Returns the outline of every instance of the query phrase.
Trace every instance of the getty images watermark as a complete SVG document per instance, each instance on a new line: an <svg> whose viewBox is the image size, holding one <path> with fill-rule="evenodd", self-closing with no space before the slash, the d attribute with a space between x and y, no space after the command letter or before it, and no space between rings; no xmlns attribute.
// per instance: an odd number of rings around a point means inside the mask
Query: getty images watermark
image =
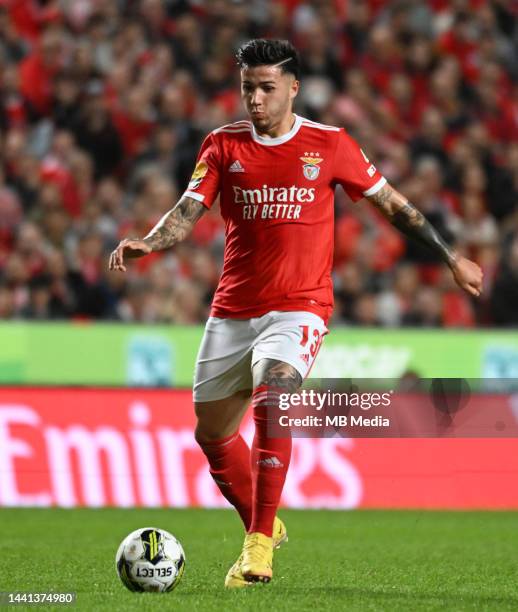
<svg viewBox="0 0 518 612"><path fill-rule="evenodd" d="M387 379L329 379L307 381L305 387L294 393L272 391L268 404L273 408L269 414L269 437L366 437L370 438L477 437L518 437L518 380L512 379L487 380L479 379L421 379L412 374L397 380Z"/></svg>
<svg viewBox="0 0 518 612"><path fill-rule="evenodd" d="M279 398L279 410L287 411L294 408L301 408L305 411L313 409L319 414L307 414L303 416L292 417L285 414L278 418L279 425L283 427L321 427L325 426L336 427L344 427L348 425L364 427L378 426L385 427L390 426L390 419L379 415L370 418L363 414L346 414L342 409L350 409L355 408L365 412L372 409L390 406L394 391L382 392L344 392L328 390L320 391L313 389L304 389L296 393L280 393Z"/></svg>

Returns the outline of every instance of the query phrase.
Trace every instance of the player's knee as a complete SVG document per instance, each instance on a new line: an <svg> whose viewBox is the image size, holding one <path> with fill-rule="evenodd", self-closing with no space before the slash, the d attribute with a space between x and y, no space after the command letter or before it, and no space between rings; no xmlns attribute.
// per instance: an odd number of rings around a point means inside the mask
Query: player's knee
<svg viewBox="0 0 518 612"><path fill-rule="evenodd" d="M208 415L202 411L196 411L197 421L194 433L195 439L199 445L217 441L222 439L233 433L230 429L228 424L217 419L214 414Z"/></svg>
<svg viewBox="0 0 518 612"><path fill-rule="evenodd" d="M250 390L246 390L224 399L208 402L195 402L194 408L197 419L197 424L195 430L195 438L198 443L208 443L224 439L234 434L239 428L240 423L248 405L250 397Z"/></svg>
<svg viewBox="0 0 518 612"><path fill-rule="evenodd" d="M212 436L210 431L207 431L204 427L197 424L194 431L194 436L196 441L198 445L202 445L208 442L214 441L218 438Z"/></svg>
<svg viewBox="0 0 518 612"><path fill-rule="evenodd" d="M194 435L196 441L200 446L211 443L217 442L230 436L236 431L231 431L231 429L227 427L216 426L208 426L198 423L195 428Z"/></svg>

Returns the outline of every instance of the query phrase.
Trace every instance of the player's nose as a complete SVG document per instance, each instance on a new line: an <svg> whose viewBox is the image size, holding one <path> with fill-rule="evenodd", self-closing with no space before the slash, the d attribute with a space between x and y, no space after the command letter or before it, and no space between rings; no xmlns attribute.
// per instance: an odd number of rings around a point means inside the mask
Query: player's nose
<svg viewBox="0 0 518 612"><path fill-rule="evenodd" d="M263 99L260 90L255 90L251 95L250 101L251 105L254 109L261 106Z"/></svg>

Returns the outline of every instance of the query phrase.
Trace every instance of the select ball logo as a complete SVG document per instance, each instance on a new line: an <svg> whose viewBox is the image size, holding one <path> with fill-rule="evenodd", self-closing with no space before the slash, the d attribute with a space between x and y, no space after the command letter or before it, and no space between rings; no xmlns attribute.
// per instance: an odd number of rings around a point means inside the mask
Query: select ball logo
<svg viewBox="0 0 518 612"><path fill-rule="evenodd" d="M129 590L137 592L170 592L177 586L183 575L185 564L185 556L182 546L174 536L165 530L157 528L150 527L139 529L131 533L122 541L117 552L115 563L117 572L122 582Z"/></svg>
<svg viewBox="0 0 518 612"><path fill-rule="evenodd" d="M303 161L303 173L306 179L313 181L317 179L319 175L320 171L319 165L324 159L319 157L319 153L310 152L309 154L305 152L304 157L300 157L300 160Z"/></svg>
<svg viewBox="0 0 518 612"><path fill-rule="evenodd" d="M155 530L146 530L141 534L141 538L145 551L144 556L151 564L155 565L164 558L163 555L163 543L161 540L161 535Z"/></svg>

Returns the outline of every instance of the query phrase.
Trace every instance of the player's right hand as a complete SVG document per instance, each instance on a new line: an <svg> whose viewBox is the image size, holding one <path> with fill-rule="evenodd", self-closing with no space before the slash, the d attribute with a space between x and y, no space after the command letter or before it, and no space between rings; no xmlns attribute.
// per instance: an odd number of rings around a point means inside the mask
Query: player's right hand
<svg viewBox="0 0 518 612"><path fill-rule="evenodd" d="M123 239L111 254L109 260L109 270L126 272L126 268L124 262L125 258L139 258L152 252L152 247L142 240L136 239Z"/></svg>

